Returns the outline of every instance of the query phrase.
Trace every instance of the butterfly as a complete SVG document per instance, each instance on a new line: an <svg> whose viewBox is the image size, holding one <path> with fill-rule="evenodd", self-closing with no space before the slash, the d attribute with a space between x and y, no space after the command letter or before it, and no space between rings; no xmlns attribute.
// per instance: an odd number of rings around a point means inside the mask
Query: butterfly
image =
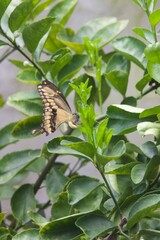
<svg viewBox="0 0 160 240"><path fill-rule="evenodd" d="M43 103L43 120L40 128L35 129L32 131L32 135L33 134L39 131L42 133L46 133L46 136L51 133L52 133L63 123L68 123L69 127L72 128L76 128L76 122L77 124L79 118L78 117L77 113L72 113L71 109L67 101L64 96L58 89L54 84L47 80L43 80L42 84L37 85L37 88Z"/></svg>

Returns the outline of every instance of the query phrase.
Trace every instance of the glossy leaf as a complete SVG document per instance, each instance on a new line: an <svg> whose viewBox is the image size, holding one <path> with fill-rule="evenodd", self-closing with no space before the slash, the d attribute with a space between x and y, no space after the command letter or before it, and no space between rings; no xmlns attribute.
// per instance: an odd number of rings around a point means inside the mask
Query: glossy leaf
<svg viewBox="0 0 160 240"><path fill-rule="evenodd" d="M23 2L17 6L16 7L12 12L9 17L9 19L8 23L11 30L13 32L19 29L23 24L24 23L25 23L27 19L30 15L32 10L34 7L39 1L38 0L34 1L36 0L27 0Z"/></svg>
<svg viewBox="0 0 160 240"><path fill-rule="evenodd" d="M68 48L63 48L59 50L53 55L52 56L52 62L53 60L51 71L52 78L54 78L59 72L62 68L70 62L72 58L72 54L70 49Z"/></svg>
<svg viewBox="0 0 160 240"><path fill-rule="evenodd" d="M131 163L122 164L106 165L105 168L105 173L108 174L130 174L132 169L137 163L138 162L129 162Z"/></svg>
<svg viewBox="0 0 160 240"><path fill-rule="evenodd" d="M29 221L28 212L29 211L35 211L36 209L36 202L32 185L28 184L24 184L17 190L16 191L13 195L11 201L11 206L14 217L17 219L19 223L23 224Z"/></svg>
<svg viewBox="0 0 160 240"><path fill-rule="evenodd" d="M120 32L124 30L128 24L128 21L126 20L121 20L123 21L118 21L115 23L113 23L103 28L96 33L92 39L92 40L99 39L101 40L99 46L100 44L99 48L102 48L114 39L120 34Z"/></svg>
<svg viewBox="0 0 160 240"><path fill-rule="evenodd" d="M57 218L62 218L66 216L70 215L72 208L72 207L68 202L68 196L66 192L61 192L63 193L60 193L58 198L57 200L52 206L51 212L52 216L52 220L59 219Z"/></svg>
<svg viewBox="0 0 160 240"><path fill-rule="evenodd" d="M99 31L110 24L118 22L117 21L117 19L112 17L108 18L103 17L101 18L95 19L88 22L83 26L80 28L76 34L74 34L68 31L64 30L59 33L57 37L62 43L71 48L76 52L80 54L84 51L84 37L86 37L86 35L89 39L93 39L94 37L97 33Z"/></svg>
<svg viewBox="0 0 160 240"><path fill-rule="evenodd" d="M40 116L35 116L33 117L29 117L19 121L20 122L17 122L12 131L12 136L16 138L17 139L21 139L30 138L34 137L34 134L32 134L32 131L37 128L40 127L40 126L42 122L42 117Z"/></svg>
<svg viewBox="0 0 160 240"><path fill-rule="evenodd" d="M155 40L153 32L152 32L149 30L145 28L141 28L135 27L137 28L133 28L133 30L136 34L140 36L144 39L148 41L150 43L155 43Z"/></svg>
<svg viewBox="0 0 160 240"><path fill-rule="evenodd" d="M65 25L70 17L70 16L74 10L76 6L77 2L77 0L63 0L61 1L52 8L49 13L48 16L54 17L55 18L55 22L57 22L63 25Z"/></svg>
<svg viewBox="0 0 160 240"><path fill-rule="evenodd" d="M143 10L146 10L146 6L145 5L144 0L134 0L134 2L140 6Z"/></svg>
<svg viewBox="0 0 160 240"><path fill-rule="evenodd" d="M146 109L140 114L140 118L142 118L150 116L157 115L159 112L160 114L160 106L158 105L159 106L155 106L151 108Z"/></svg>
<svg viewBox="0 0 160 240"><path fill-rule="evenodd" d="M73 206L78 212L82 212L87 213L92 212L96 210L100 209L100 207L103 197L103 192L101 188L99 187L94 190L88 195Z"/></svg>
<svg viewBox="0 0 160 240"><path fill-rule="evenodd" d="M54 240L52 239L62 240L66 240L73 239L82 234L81 230L75 225L75 221L83 214L75 214L70 216L58 219L47 224L43 227L41 228L40 233L41 239ZM63 229L62 227L63 225Z"/></svg>
<svg viewBox="0 0 160 240"><path fill-rule="evenodd" d="M57 36L58 36L59 32L63 31L64 29L64 28L61 24L55 23L53 23L47 39L44 48L45 46L45 50L46 48L49 52L54 53L61 48L65 47L64 46L64 44L59 40Z"/></svg>
<svg viewBox="0 0 160 240"><path fill-rule="evenodd" d="M21 171L24 169L30 164L38 157L40 156L40 151L38 150L26 150L22 151L10 153L6 155L0 159L0 184L6 183L7 182L15 176Z"/></svg>
<svg viewBox="0 0 160 240"><path fill-rule="evenodd" d="M118 91L124 96L126 92L127 88L128 80L128 74L130 66L128 61L122 56L118 54L116 54L112 56L108 62L106 70L107 73L105 75L107 78L110 84Z"/></svg>
<svg viewBox="0 0 160 240"><path fill-rule="evenodd" d="M68 197L69 199L69 203L72 205L77 203L88 195L94 190L101 185L101 183L95 179L87 177L81 177L76 179L75 179L70 182L67 188Z"/></svg>
<svg viewBox="0 0 160 240"><path fill-rule="evenodd" d="M42 38L46 35L50 28L54 20L54 18L48 17L33 23L24 28L23 35L23 39L25 43L28 50L32 53L34 53L38 46Z"/></svg>
<svg viewBox="0 0 160 240"><path fill-rule="evenodd" d="M145 218L143 217L148 217L152 216L153 212L160 206L160 195L158 194L150 194L146 196L141 198L136 202L132 208L131 208L127 225L129 229L136 223L140 221L140 219Z"/></svg>
<svg viewBox="0 0 160 240"><path fill-rule="evenodd" d="M27 92L19 92L9 96L7 102L8 105L13 107L24 114L28 116L42 115L42 106L41 101L40 99L37 91L29 91Z"/></svg>
<svg viewBox="0 0 160 240"><path fill-rule="evenodd" d="M147 0L146 3L147 3L147 7L150 13L152 13L154 10L155 5L156 7L157 0Z"/></svg>
<svg viewBox="0 0 160 240"><path fill-rule="evenodd" d="M66 182L67 184L68 178L61 173L58 169L54 168L52 168L52 169L48 175L47 174L46 183L46 188L49 199L53 201L53 202L57 200L60 193L63 192Z"/></svg>
<svg viewBox="0 0 160 240"><path fill-rule="evenodd" d="M157 144L159 144L160 142L160 124L158 123L146 122L142 122L144 123L140 123L137 125L137 129L139 133L143 136L148 135L154 135L152 136L156 137Z"/></svg>
<svg viewBox="0 0 160 240"><path fill-rule="evenodd" d="M16 77L17 77L18 80L24 83L31 84L37 84L41 83L41 75L33 68L26 68L28 69L24 69L19 72Z"/></svg>
<svg viewBox="0 0 160 240"><path fill-rule="evenodd" d="M8 145L16 142L17 140L16 138L12 136L12 132L14 127L15 127L16 123L11 123L1 129L0 130L0 137L1 135L0 140L0 149L3 148Z"/></svg>
<svg viewBox="0 0 160 240"><path fill-rule="evenodd" d="M30 211L29 213L28 211L28 216L33 220L36 225L41 226L45 226L46 223L48 223L47 219L42 216L38 213Z"/></svg>
<svg viewBox="0 0 160 240"><path fill-rule="evenodd" d="M0 240L9 240L7 239L11 240L11 236L9 230L9 229L2 227L0 227Z"/></svg>
<svg viewBox="0 0 160 240"><path fill-rule="evenodd" d="M156 26L160 21L160 9L158 9L156 10L150 14L149 19L150 22L152 26Z"/></svg>
<svg viewBox="0 0 160 240"><path fill-rule="evenodd" d="M147 68L148 72L152 79L153 79L159 83L160 83L160 77L159 73L160 63L154 63L150 61L148 61L147 64Z"/></svg>
<svg viewBox="0 0 160 240"><path fill-rule="evenodd" d="M143 152L148 158L152 158L157 155L158 155L158 150L154 142L148 141L146 142L143 144L142 144L140 148Z"/></svg>
<svg viewBox="0 0 160 240"><path fill-rule="evenodd" d="M3 15L5 12L5 11L10 3L12 1L10 0L0 0L0 7L1 5L0 12L0 19L1 19Z"/></svg>
<svg viewBox="0 0 160 240"><path fill-rule="evenodd" d="M143 180L145 173L147 165L143 163L139 164L138 164L132 168L131 174L131 178L134 183L137 184L141 182Z"/></svg>
<svg viewBox="0 0 160 240"><path fill-rule="evenodd" d="M41 2L33 9L32 14L33 19L47 8L50 4L54 2L56 0L43 0L45 1Z"/></svg>
<svg viewBox="0 0 160 240"><path fill-rule="evenodd" d="M52 153L63 154L68 155L72 155L84 157L89 159L90 160L91 160L90 157L89 157L83 153L79 151L74 149L74 148L72 149L64 145L64 144L62 145L62 141L65 140L69 141L71 143L69 144L74 143L76 143L76 141L79 145L82 140L76 137L69 136L65 136L63 137L55 138L48 143L47 148L48 146L48 151ZM63 144L64 143L66 142L63 142Z"/></svg>
<svg viewBox="0 0 160 240"><path fill-rule="evenodd" d="M13 240L28 240L32 239L36 240L40 240L39 233L39 231L35 229L30 229L28 230L22 231L22 232L15 235L12 239Z"/></svg>
<svg viewBox="0 0 160 240"><path fill-rule="evenodd" d="M112 42L112 45L115 50L119 52L129 60L132 61L141 68L144 69L145 69L146 65L144 58L144 50L146 46L143 42L135 38L131 37L124 37L117 39Z"/></svg>
<svg viewBox="0 0 160 240"><path fill-rule="evenodd" d="M70 79L83 68L84 65L86 65L89 59L90 58L86 55L74 55L70 62L62 68L63 69L59 72L58 77L59 81L61 81L61 83L66 80L69 79Z"/></svg>
<svg viewBox="0 0 160 240"><path fill-rule="evenodd" d="M152 44L150 45L145 48L145 52L144 52L147 59L151 62L156 63L160 63L160 43L156 42L158 43Z"/></svg>
<svg viewBox="0 0 160 240"><path fill-rule="evenodd" d="M76 225L84 232L87 238L88 239L92 240L99 236L103 235L105 236L106 234L114 229L115 229L116 226L110 221L105 217L102 215L94 214L91 214L80 217L76 222Z"/></svg>
<svg viewBox="0 0 160 240"><path fill-rule="evenodd" d="M69 148L78 152L84 156L86 156L88 159L93 160L94 155L95 153L95 149L93 145L88 142L83 141L77 142L71 142L66 140L62 140L61 145Z"/></svg>
<svg viewBox="0 0 160 240"><path fill-rule="evenodd" d="M136 108L131 106L125 105L112 105L108 107L107 114L109 118L108 127L109 128L113 128L114 130L114 131L113 135L122 134L128 133L133 131L136 129L137 123L138 123L142 120L139 119L139 115L143 110L144 109Z"/></svg>
<svg viewBox="0 0 160 240"><path fill-rule="evenodd" d="M142 91L143 91L143 90L147 84L148 84L151 79L150 75L148 74L144 75L136 84L136 86L137 90Z"/></svg>

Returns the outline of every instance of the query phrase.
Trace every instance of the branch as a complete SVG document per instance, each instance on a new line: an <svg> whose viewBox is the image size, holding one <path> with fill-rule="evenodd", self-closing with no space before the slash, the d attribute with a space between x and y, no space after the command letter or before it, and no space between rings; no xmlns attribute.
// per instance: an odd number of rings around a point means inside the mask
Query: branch
<svg viewBox="0 0 160 240"><path fill-rule="evenodd" d="M52 167L54 162L55 162L58 156L58 154L54 154L49 160L47 164L41 173L39 177L35 183L34 186L34 193L36 194L45 178L46 178L46 176Z"/></svg>

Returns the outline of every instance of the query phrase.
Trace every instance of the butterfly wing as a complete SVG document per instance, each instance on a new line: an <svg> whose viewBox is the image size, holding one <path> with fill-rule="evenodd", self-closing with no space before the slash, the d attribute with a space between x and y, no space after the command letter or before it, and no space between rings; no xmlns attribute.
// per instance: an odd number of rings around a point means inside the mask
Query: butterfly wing
<svg viewBox="0 0 160 240"><path fill-rule="evenodd" d="M77 117L75 117L75 114L72 114L70 107L63 94L59 91L55 85L50 82L46 80L41 84L37 85L38 90L43 102L44 107L43 110L43 121L41 127L32 131L34 133L38 131L41 131L41 133L45 132L47 136L50 133L55 131L59 126L60 125L65 122L69 122L68 123L70 127L75 127L77 126L73 124L77 122Z"/></svg>

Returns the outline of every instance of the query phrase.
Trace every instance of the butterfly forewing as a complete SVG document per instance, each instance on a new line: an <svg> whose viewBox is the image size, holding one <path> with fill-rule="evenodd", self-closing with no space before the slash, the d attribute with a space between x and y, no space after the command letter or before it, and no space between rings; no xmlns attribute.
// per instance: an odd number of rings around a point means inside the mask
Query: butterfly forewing
<svg viewBox="0 0 160 240"><path fill-rule="evenodd" d="M47 135L52 132L56 130L58 126L65 122L69 122L67 123L72 127L76 127L75 123L76 123L78 119L76 115L72 113L69 105L62 93L58 90L56 86L50 82L46 80L42 82L44 83L38 85L38 90L43 102L44 107L43 114L43 122L40 129L34 130L33 131L34 134L37 131L45 132L46 134Z"/></svg>

